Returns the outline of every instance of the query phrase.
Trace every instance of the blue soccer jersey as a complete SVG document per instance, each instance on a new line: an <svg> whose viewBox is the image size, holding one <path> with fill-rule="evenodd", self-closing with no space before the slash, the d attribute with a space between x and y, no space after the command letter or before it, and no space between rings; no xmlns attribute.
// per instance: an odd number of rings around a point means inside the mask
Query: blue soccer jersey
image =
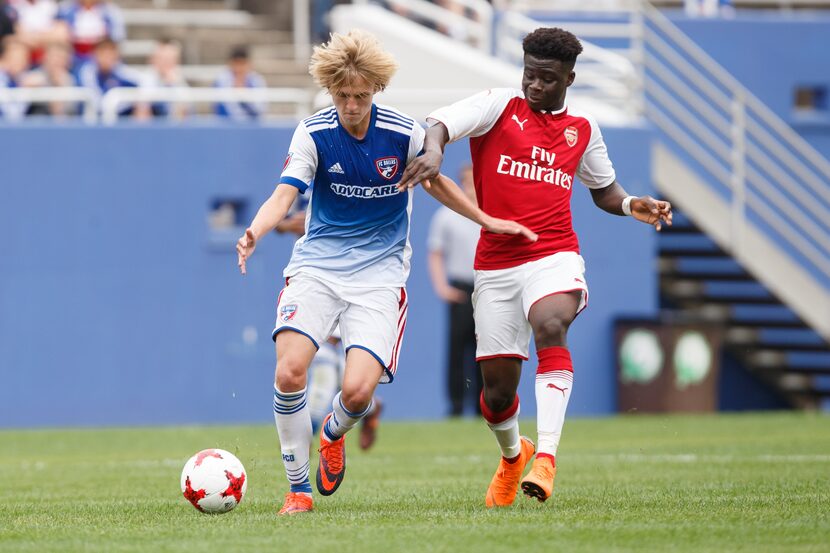
<svg viewBox="0 0 830 553"><path fill-rule="evenodd" d="M306 215L306 233L296 243L284 276L289 277L302 271L327 280L359 287L404 286L409 272L411 251L409 236L412 190L401 193L396 188L406 165L422 151L425 132L413 119L390 107L374 104L372 108L370 124L366 136L359 140L349 134L340 124L334 107L327 108L302 121L294 134L279 183L296 186L302 193L313 183Z"/></svg>

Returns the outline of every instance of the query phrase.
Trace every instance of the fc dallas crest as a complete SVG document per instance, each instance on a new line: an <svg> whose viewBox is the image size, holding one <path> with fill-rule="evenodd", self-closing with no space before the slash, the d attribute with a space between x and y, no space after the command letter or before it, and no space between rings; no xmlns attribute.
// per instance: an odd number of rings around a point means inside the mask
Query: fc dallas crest
<svg viewBox="0 0 830 553"><path fill-rule="evenodd" d="M576 128L572 126L568 126L564 131L564 136L569 147L573 147L576 143L578 139L578 132Z"/></svg>
<svg viewBox="0 0 830 553"><path fill-rule="evenodd" d="M385 179L390 180L394 177L397 172L398 166L398 157L385 157L375 161L376 167L380 175L384 177Z"/></svg>
<svg viewBox="0 0 830 553"><path fill-rule="evenodd" d="M283 322L287 322L293 319L296 314L298 305L294 304L288 304L290 305L285 305L280 308L280 317Z"/></svg>

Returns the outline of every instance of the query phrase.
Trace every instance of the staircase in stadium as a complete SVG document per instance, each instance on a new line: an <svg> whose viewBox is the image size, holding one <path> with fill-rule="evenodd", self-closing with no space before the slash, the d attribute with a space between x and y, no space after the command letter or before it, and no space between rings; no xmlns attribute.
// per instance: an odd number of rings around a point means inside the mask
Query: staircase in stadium
<svg viewBox="0 0 830 553"><path fill-rule="evenodd" d="M664 321L702 323L722 329L724 348L762 382L780 391L793 406L814 407L819 400L830 395L830 345L779 298L751 275L748 271L681 212L675 210L673 226L665 229L658 238L661 316Z"/></svg>

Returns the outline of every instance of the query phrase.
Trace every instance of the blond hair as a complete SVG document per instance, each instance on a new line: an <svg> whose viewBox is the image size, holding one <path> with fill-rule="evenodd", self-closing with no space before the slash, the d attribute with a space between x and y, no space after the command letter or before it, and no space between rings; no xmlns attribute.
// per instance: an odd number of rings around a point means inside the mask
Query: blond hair
<svg viewBox="0 0 830 553"><path fill-rule="evenodd" d="M315 47L309 67L309 72L319 86L335 92L362 77L376 92L384 90L399 66L393 56L384 50L376 37L368 32L360 30L352 30L347 34L332 33L329 42Z"/></svg>

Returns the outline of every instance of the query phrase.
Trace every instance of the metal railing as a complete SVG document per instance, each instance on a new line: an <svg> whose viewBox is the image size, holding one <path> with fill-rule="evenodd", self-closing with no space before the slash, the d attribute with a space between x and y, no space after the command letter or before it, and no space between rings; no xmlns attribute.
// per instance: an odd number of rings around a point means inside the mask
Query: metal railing
<svg viewBox="0 0 830 553"><path fill-rule="evenodd" d="M97 122L97 106L98 94L90 89L75 87L43 87L39 88L0 88L0 107L25 104L27 108L30 103L53 103L80 104L80 115L86 124L93 124ZM4 113L4 120L21 120L27 110L23 109L17 118Z"/></svg>
<svg viewBox="0 0 830 553"><path fill-rule="evenodd" d="M731 203L731 249L740 251L745 227L749 222L777 235L770 245L777 243L798 253L801 261L818 270L830 292L830 163L758 99L651 5L644 2L637 22L639 29L635 36L643 70L647 117L672 141L696 161Z"/></svg>
<svg viewBox="0 0 830 553"><path fill-rule="evenodd" d="M697 183L708 196L690 194L684 189L672 188L672 176L665 173L660 184L664 193L686 201L680 207L697 218L696 222L760 281L820 334L830 341L830 163L779 117L649 3L644 2L631 18L637 28L632 40L633 58L640 68L644 91L646 117L659 129L664 144L679 154L679 160L697 175ZM720 203L725 209L716 221L711 214L721 212Z"/></svg>
<svg viewBox="0 0 830 553"><path fill-rule="evenodd" d="M289 105L292 109L292 117L300 119L312 113L313 93L307 89L289 88L270 88L250 89L228 88L113 88L101 96L97 91L79 87L57 88L28 88L0 89L0 107L17 104L46 103L56 102L81 104L81 117L85 123L111 125L118 121L120 109L126 104L161 102L175 104L208 104L226 102L240 102Z"/></svg>
<svg viewBox="0 0 830 553"><path fill-rule="evenodd" d="M101 122L106 125L112 125L118 121L119 113L124 104L160 102L179 104L217 103L224 102L273 103L288 104L294 107L294 118L301 119L311 112L312 95L307 89L282 88L236 89L230 88L113 88L101 97Z"/></svg>
<svg viewBox="0 0 830 553"><path fill-rule="evenodd" d="M632 0L556 0L556 10L572 12L617 13L621 11L627 11L631 9ZM732 5L737 8L753 8L789 10L796 9L830 9L830 0L731 0ZM502 0L503 8L522 11L550 10L552 4L551 0ZM653 0L651 3L661 8L684 8L685 0Z"/></svg>
<svg viewBox="0 0 830 553"><path fill-rule="evenodd" d="M463 8L470 13L471 17L461 14L425 0L386 0L385 4L388 9L416 20L423 21L438 29L443 29L447 34L470 44L485 53L490 54L492 50L493 7L485 0L455 0L455 4ZM353 0L353 4L369 4L371 0Z"/></svg>

